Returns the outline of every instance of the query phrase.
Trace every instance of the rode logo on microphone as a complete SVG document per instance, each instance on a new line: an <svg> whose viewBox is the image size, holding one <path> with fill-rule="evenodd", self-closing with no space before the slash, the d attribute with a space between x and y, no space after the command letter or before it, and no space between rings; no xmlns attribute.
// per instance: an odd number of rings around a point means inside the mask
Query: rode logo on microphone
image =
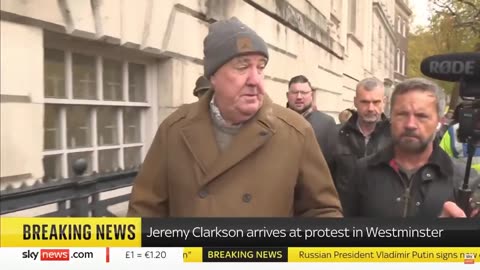
<svg viewBox="0 0 480 270"><path fill-rule="evenodd" d="M469 75L473 76L474 75L474 71L475 61L433 61L431 62L430 63L430 71L434 73L438 73L447 74Z"/></svg>
<svg viewBox="0 0 480 270"><path fill-rule="evenodd" d="M41 249L40 252L40 260L43 261L69 261L70 257L69 249Z"/></svg>
<svg viewBox="0 0 480 270"><path fill-rule="evenodd" d="M420 68L421 72L426 76L435 79L445 81L458 82L462 81L464 84L469 81L468 86L472 81L479 82L480 74L480 52L472 52L468 53L459 53L440 55L436 55L425 58L421 63ZM466 94L460 94L463 96L469 96Z"/></svg>

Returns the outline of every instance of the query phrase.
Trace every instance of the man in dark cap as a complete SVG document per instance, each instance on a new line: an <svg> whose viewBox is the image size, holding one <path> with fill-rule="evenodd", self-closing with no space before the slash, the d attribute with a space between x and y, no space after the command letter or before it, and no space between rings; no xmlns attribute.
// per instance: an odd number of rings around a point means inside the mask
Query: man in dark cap
<svg viewBox="0 0 480 270"><path fill-rule="evenodd" d="M200 99L211 87L209 80L204 76L200 76L197 80L193 91L193 95L198 98Z"/></svg>
<svg viewBox="0 0 480 270"><path fill-rule="evenodd" d="M326 163L318 145L311 125L298 113L273 103L266 93L264 85L264 71L269 58L267 43L250 28L235 18L211 24L204 42L204 74L210 81L213 91L209 91L196 103L184 105L165 119L159 128L141 169L134 183L128 210L128 216L157 217L275 217L305 216L310 217L342 217L341 206ZM288 144L288 155L284 150Z"/></svg>

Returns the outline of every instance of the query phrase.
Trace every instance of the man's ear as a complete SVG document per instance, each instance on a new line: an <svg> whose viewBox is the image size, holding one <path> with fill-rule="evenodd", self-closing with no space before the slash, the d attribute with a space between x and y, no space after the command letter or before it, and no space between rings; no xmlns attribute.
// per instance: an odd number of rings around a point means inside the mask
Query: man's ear
<svg viewBox="0 0 480 270"><path fill-rule="evenodd" d="M209 79L211 85L211 89L214 90L216 82L215 73L211 75Z"/></svg>
<svg viewBox="0 0 480 270"><path fill-rule="evenodd" d="M357 98L358 97L354 96L354 102L353 100L355 108L359 109L358 108L357 103Z"/></svg>

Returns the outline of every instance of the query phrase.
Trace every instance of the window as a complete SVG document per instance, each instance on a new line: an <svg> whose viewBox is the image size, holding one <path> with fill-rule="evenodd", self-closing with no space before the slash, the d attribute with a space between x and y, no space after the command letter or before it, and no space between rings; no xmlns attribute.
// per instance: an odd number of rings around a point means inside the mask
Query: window
<svg viewBox="0 0 480 270"><path fill-rule="evenodd" d="M382 49L382 43L383 39L382 34L382 28L380 25L378 28L378 42L377 40L378 48L378 52L381 53Z"/></svg>
<svg viewBox="0 0 480 270"><path fill-rule="evenodd" d="M388 35L385 36L385 41L384 58L385 59L384 66L385 72L388 72L389 64L390 63L389 58L389 50Z"/></svg>
<svg viewBox="0 0 480 270"><path fill-rule="evenodd" d="M122 62L114 60L108 59L103 59L103 100L122 101L122 90L123 84L122 86L123 76L123 67Z"/></svg>
<svg viewBox="0 0 480 270"><path fill-rule="evenodd" d="M400 33L401 33L401 23L402 21L400 16L397 16L397 32Z"/></svg>
<svg viewBox="0 0 480 270"><path fill-rule="evenodd" d="M400 49L397 48L396 53L395 68L395 72L396 72L400 73L401 57Z"/></svg>
<svg viewBox="0 0 480 270"><path fill-rule="evenodd" d="M405 38L407 35L407 22L408 21L404 20L402 25L403 25L402 30L402 34Z"/></svg>
<svg viewBox="0 0 480 270"><path fill-rule="evenodd" d="M406 61L405 52L402 52L401 59L402 60L401 63L401 74L406 75Z"/></svg>
<svg viewBox="0 0 480 270"><path fill-rule="evenodd" d="M95 57L81 54L74 53L70 55L72 59L73 87L73 99L96 99L96 72Z"/></svg>
<svg viewBox="0 0 480 270"><path fill-rule="evenodd" d="M395 68L396 60L396 54L395 47L393 43L391 43L390 52L391 59L390 68L390 73L393 78L394 74L396 67Z"/></svg>
<svg viewBox="0 0 480 270"><path fill-rule="evenodd" d="M147 68L146 63L129 61L120 57L116 58L61 49L46 48L44 56L45 113L44 118L44 155L43 162L45 173L45 179L66 178L73 176L72 165L77 159L82 158L86 159L88 164L87 173L95 171L100 173L120 169L128 169L141 164L144 148L145 113L150 106L147 102Z"/></svg>
<svg viewBox="0 0 480 270"><path fill-rule="evenodd" d="M62 51L54 50L45 50L45 65L44 69L45 75L44 81L45 97L51 97L64 98L66 97L65 86L65 58L64 60L65 55Z"/></svg>
<svg viewBox="0 0 480 270"><path fill-rule="evenodd" d="M387 33L385 36L385 52L388 53L389 49L389 39L388 39L389 37Z"/></svg>

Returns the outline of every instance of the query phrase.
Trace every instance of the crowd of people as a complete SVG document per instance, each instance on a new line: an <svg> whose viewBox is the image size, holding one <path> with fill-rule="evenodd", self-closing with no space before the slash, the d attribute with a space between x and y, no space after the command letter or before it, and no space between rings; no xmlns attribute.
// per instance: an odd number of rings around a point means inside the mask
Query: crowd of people
<svg viewBox="0 0 480 270"><path fill-rule="evenodd" d="M314 104L315 90L306 76L298 75L289 81L286 95L288 102L286 107L274 103L267 95L264 83L264 70L268 64L269 54L267 44L255 31L235 18L212 23L204 42L204 75L198 78L193 93L199 100L181 107L162 122L134 183L128 210L128 216L157 217L385 217L466 217L466 213L455 203L455 192L464 176L465 145L456 141L456 126L451 124L440 137L438 129L444 111L441 105L441 90L435 83L423 78L410 78L396 85L391 97L389 118L383 113L386 101L384 84L376 78L366 78L357 83L353 107L339 113L339 125L331 116L318 110ZM479 175L472 173L472 187L476 187ZM480 163L475 156L473 168L479 170Z"/></svg>

